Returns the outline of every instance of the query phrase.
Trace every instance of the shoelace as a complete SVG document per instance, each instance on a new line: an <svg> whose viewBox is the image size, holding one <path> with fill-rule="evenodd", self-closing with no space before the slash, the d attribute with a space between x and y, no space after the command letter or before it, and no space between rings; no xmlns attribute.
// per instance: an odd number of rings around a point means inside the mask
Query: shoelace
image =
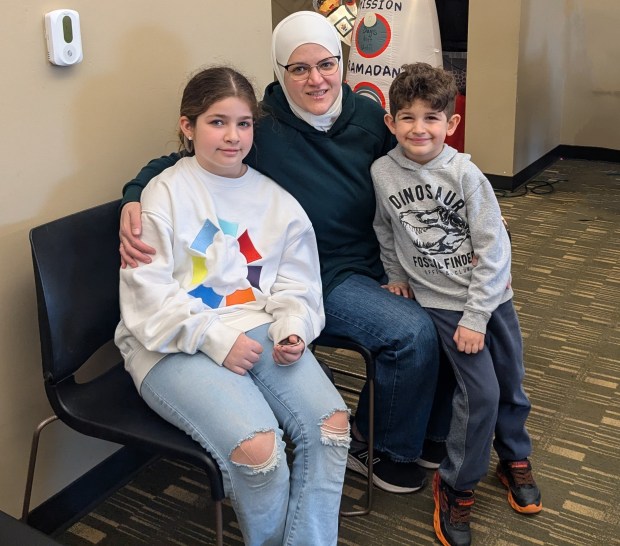
<svg viewBox="0 0 620 546"><path fill-rule="evenodd" d="M452 524L457 524L461 523L465 524L469 523L471 512L471 508L474 502L473 499L467 500L457 499L456 504L451 506L450 515L450 520Z"/></svg>
<svg viewBox="0 0 620 546"><path fill-rule="evenodd" d="M531 467L526 463L511 463L508 467L512 475L516 485L521 487L524 486L531 486L535 485L535 484L531 470Z"/></svg>

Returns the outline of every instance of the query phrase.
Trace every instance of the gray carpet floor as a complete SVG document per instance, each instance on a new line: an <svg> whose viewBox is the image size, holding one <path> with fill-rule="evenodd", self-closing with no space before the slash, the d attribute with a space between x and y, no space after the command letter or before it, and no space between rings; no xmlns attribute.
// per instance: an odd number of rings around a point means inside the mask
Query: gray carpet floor
<svg viewBox="0 0 620 546"><path fill-rule="evenodd" d="M499 546L577 546L620 545L620 512L615 494L620 491L620 164L591 161L560 160L513 195L500 196L500 204L513 236L513 286L524 337L526 372L525 386L533 405L528 427L534 443L532 461L543 496L544 511L535 516L520 516L507 505L505 491L494 474L494 457L487 477L479 485L472 520L473 544ZM205 478L198 469L166 458L150 465L129 483L56 538L63 545L193 545L214 543L212 508ZM414 495L393 495L374 489L374 511L368 516L342 519L339 545L437 545L432 528L433 498L429 487ZM347 508L363 503L365 481L359 476L348 472L342 504ZM243 544L230 506L225 509L225 544ZM359 368L361 362L351 352L322 352L323 360Z"/></svg>

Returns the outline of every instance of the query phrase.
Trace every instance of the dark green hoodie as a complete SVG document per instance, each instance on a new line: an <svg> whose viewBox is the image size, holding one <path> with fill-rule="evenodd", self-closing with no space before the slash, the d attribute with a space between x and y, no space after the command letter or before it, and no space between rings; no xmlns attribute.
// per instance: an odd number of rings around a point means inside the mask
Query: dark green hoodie
<svg viewBox="0 0 620 546"><path fill-rule="evenodd" d="M378 279L383 274L378 245L373 228L375 198L370 172L370 165L393 147L394 141L383 120L385 112L378 104L367 98L353 93L348 85L343 86L342 112L330 130L326 132L319 131L295 116L289 107L280 85L275 81L266 88L263 105L267 113L255 127L254 145L245 162L276 181L299 201L311 220L317 237L323 286L325 296L351 273L358 273ZM178 160L178 153L151 161L140 172L137 177L124 186L124 202L137 201L141 191L151 178Z"/></svg>

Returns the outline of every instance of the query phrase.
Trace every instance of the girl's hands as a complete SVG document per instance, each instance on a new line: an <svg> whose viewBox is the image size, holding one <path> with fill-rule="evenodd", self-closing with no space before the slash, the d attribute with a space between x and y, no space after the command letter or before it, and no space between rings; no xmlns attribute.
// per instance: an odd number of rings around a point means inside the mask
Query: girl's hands
<svg viewBox="0 0 620 546"><path fill-rule="evenodd" d="M119 234L120 242L121 265L124 269L128 265L132 267L138 267L138 262L147 263L151 262L150 254L155 254L155 249L140 240L141 232L141 206L139 202L128 202L121 209Z"/></svg>
<svg viewBox="0 0 620 546"><path fill-rule="evenodd" d="M273 354L273 358L276 363L283 365L291 364L299 360L305 349L305 343L298 335L293 334L282 340L278 343L274 345Z"/></svg>
<svg viewBox="0 0 620 546"><path fill-rule="evenodd" d="M240 375L245 375L248 370L252 369L254 365L259 359L260 355L263 351L261 344L249 337L245 333L241 333L236 340L224 361L222 365L231 371Z"/></svg>

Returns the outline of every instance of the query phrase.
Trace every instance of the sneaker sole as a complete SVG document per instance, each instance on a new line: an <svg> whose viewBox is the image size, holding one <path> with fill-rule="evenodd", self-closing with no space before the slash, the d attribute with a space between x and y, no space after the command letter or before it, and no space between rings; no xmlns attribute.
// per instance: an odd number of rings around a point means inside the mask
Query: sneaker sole
<svg viewBox="0 0 620 546"><path fill-rule="evenodd" d="M538 504L531 504L526 506L522 506L518 504L514 498L510 489L510 485L508 479L501 473L498 470L496 473L500 481L504 487L508 490L508 494L507 499L510 506L517 512L523 514L535 514L541 512L543 507L541 502Z"/></svg>
<svg viewBox="0 0 620 546"><path fill-rule="evenodd" d="M374 485L383 490L391 493L402 494L414 493L422 489L427 484L425 479L419 487L403 487L394 485L384 481L375 474L373 473L372 481ZM352 471L367 477L368 475L368 468L356 458L349 454L347 460L347 468Z"/></svg>
<svg viewBox="0 0 620 546"><path fill-rule="evenodd" d="M443 534L441 529L440 516L440 505L438 487L438 478L434 476L433 483L433 493L434 505L433 524L436 536L443 546L451 546L449 542L445 538Z"/></svg>
<svg viewBox="0 0 620 546"><path fill-rule="evenodd" d="M416 462L420 467L430 470L435 470L439 468L440 467L440 463L433 462L424 460L425 459L417 459Z"/></svg>

